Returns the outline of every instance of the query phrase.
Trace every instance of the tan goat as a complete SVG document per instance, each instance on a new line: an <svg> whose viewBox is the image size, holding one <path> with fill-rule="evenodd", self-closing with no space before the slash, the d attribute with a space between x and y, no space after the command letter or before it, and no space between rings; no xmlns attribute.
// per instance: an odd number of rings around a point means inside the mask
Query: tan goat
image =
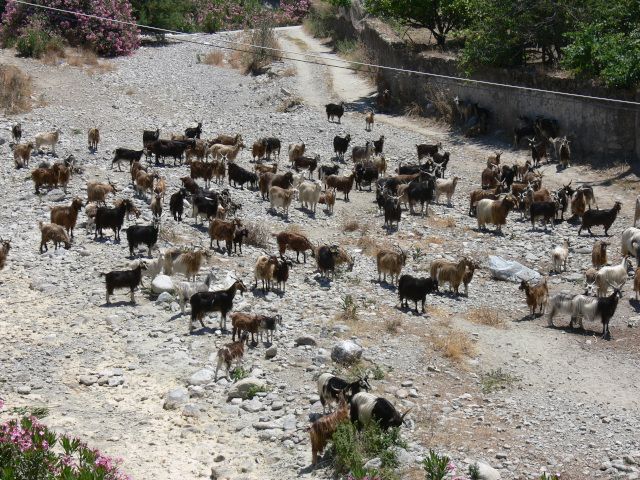
<svg viewBox="0 0 640 480"><path fill-rule="evenodd" d="M381 282L380 275L384 275L382 280L386 282L386 275L389 274L391 278L391 284L394 285L394 275L396 279L396 283L398 282L399 276L403 266L405 266L407 258L407 254L400 247L400 252L387 249L383 249L379 250L376 256L377 266L379 277L378 281Z"/></svg>
<svg viewBox="0 0 640 480"><path fill-rule="evenodd" d="M69 237L62 226L54 224L44 224L41 220L39 223L39 227L41 231L41 236L40 253L43 253L43 248L48 251L47 242L52 241L55 246L56 251L59 244L64 244L64 249L69 249L71 245Z"/></svg>

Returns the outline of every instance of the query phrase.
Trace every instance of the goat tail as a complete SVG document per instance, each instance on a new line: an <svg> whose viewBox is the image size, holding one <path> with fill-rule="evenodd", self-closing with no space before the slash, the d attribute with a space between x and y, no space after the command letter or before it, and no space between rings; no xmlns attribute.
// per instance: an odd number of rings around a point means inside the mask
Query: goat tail
<svg viewBox="0 0 640 480"><path fill-rule="evenodd" d="M43 222L41 219L38 224L39 226L39 228L42 232L43 226Z"/></svg>

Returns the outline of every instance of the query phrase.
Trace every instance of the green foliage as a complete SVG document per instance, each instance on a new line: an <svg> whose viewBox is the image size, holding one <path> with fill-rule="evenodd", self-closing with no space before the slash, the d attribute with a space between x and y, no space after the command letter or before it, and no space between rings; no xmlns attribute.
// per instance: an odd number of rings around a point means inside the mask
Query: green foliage
<svg viewBox="0 0 640 480"><path fill-rule="evenodd" d="M377 423L372 424L358 433L355 423L345 422L339 425L333 435L334 468L337 474L343 474L351 471L357 478L372 477L376 476L383 480L396 479L397 475L393 471L399 464L394 447L406 448L406 444L400 437L398 428L394 428L384 432ZM379 472L364 468L364 464L372 458L381 458L382 466Z"/></svg>
<svg viewBox="0 0 640 480"><path fill-rule="evenodd" d="M494 390L502 388L513 383L517 379L508 373L502 371L500 367L496 369L491 371L488 374L482 375L482 393L489 393Z"/></svg>
<svg viewBox="0 0 640 480"><path fill-rule="evenodd" d="M267 392L269 391L267 387L265 386L250 386L247 394L245 398L250 400L254 398L258 392Z"/></svg>
<svg viewBox="0 0 640 480"><path fill-rule="evenodd" d="M39 26L35 25L27 27L23 30L22 35L17 39L16 48L19 55L27 57L39 58L45 51L50 38L50 34Z"/></svg>
<svg viewBox="0 0 640 480"><path fill-rule="evenodd" d="M444 45L448 34L454 30L465 25L469 15L469 5L472 0L424 0L420 1L410 0L365 0L365 5L368 13L396 19L408 26L419 28L426 28L431 31L439 46Z"/></svg>
<svg viewBox="0 0 640 480"><path fill-rule="evenodd" d="M131 4L133 9L133 16L137 19L139 24L165 29L186 32L190 32L192 25L186 21L189 15L195 14L195 4L187 0L131 0Z"/></svg>
<svg viewBox="0 0 640 480"><path fill-rule="evenodd" d="M279 60L278 53L271 49L279 48L275 33L273 21L266 18L257 22L257 23L251 34L249 41L255 47L250 47L249 51L245 53L243 60L246 72L255 75L263 74L265 67L275 61Z"/></svg>
<svg viewBox="0 0 640 480"><path fill-rule="evenodd" d="M373 378L376 380L381 380L386 376L386 372L378 365L376 363L373 373Z"/></svg>
<svg viewBox="0 0 640 480"><path fill-rule="evenodd" d="M541 477L540 476L540 480L560 480L560 475L558 474L551 474L543 473Z"/></svg>
<svg viewBox="0 0 640 480"><path fill-rule="evenodd" d="M245 378L249 378L249 374L245 371L244 367L239 367L234 370L231 376L234 382L236 382Z"/></svg>
<svg viewBox="0 0 640 480"><path fill-rule="evenodd" d="M348 319L355 319L357 316L358 306L355 300L350 293L341 298L341 307L343 311L343 318Z"/></svg>
<svg viewBox="0 0 640 480"><path fill-rule="evenodd" d="M336 7L342 7L347 8L351 7L351 0L327 0L330 4Z"/></svg>
<svg viewBox="0 0 640 480"><path fill-rule="evenodd" d="M473 462L475 463L469 465L468 469L468 473L470 480L479 480L480 478L480 470L479 466L477 462Z"/></svg>
<svg viewBox="0 0 640 480"><path fill-rule="evenodd" d="M327 2L318 1L314 2L308 16L304 21L304 27L311 35L317 38L338 37L332 25L333 18L335 15L335 8Z"/></svg>
<svg viewBox="0 0 640 480"><path fill-rule="evenodd" d="M445 455L440 456L432 450L429 451L429 456L423 460L423 467L425 471L426 480L443 480L450 470L449 463L450 465L450 459Z"/></svg>

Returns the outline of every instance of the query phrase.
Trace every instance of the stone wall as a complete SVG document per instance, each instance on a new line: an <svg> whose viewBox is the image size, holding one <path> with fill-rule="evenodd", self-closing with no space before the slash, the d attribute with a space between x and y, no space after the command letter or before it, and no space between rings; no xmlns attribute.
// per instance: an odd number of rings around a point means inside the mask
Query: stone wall
<svg viewBox="0 0 640 480"><path fill-rule="evenodd" d="M640 156L640 114L637 107L608 100L589 99L563 95L553 92L567 92L579 95L631 101L640 101L640 92L609 89L590 81L551 77L520 69L488 69L474 75L473 79L506 85L480 84L453 79L403 74L385 71L381 73L393 96L408 104L416 100L424 106L429 102L427 95L428 85L436 85L450 91L452 96L458 95L461 100L471 100L492 111L491 131L501 130L511 132L518 114L533 117L538 114L558 120L561 134L574 130L578 136L576 148L584 156L593 158L637 160ZM374 19L356 20L348 14L336 17L335 29L343 36L360 38L376 57L376 63L387 66L456 77L463 76L455 60L421 54L417 55L408 52L398 37L385 25ZM526 90L506 86L517 85L546 91Z"/></svg>

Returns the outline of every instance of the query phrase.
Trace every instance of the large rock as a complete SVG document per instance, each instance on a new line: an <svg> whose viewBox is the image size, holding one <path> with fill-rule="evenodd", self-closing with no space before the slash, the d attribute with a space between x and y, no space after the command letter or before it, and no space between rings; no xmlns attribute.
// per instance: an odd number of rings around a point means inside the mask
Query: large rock
<svg viewBox="0 0 640 480"><path fill-rule="evenodd" d="M228 398L245 398L248 394L251 387L255 389L264 388L264 382L256 378L246 378L234 384L230 389L228 393Z"/></svg>
<svg viewBox="0 0 640 480"><path fill-rule="evenodd" d="M59 189L53 189L48 192L46 196L47 200L52 201L59 202L64 200L65 198L65 194L63 190Z"/></svg>
<svg viewBox="0 0 640 480"><path fill-rule="evenodd" d="M312 337L308 335L303 335L295 339L295 344L298 345L306 345L313 346L317 345L317 344L316 340Z"/></svg>
<svg viewBox="0 0 640 480"><path fill-rule="evenodd" d="M189 400L190 396L188 389L184 387L178 387L170 393L166 399L164 404L164 408L168 410L177 408Z"/></svg>
<svg viewBox="0 0 640 480"><path fill-rule="evenodd" d="M332 350L331 355L332 360L338 363L348 364L353 363L360 359L362 355L363 349L359 346L351 341L343 340L334 346Z"/></svg>
<svg viewBox="0 0 640 480"><path fill-rule="evenodd" d="M542 276L537 272L517 262L504 260L503 258L496 256L489 256L490 263L489 268L492 276L500 280L504 280L516 282L520 282L522 280L530 281L539 279Z"/></svg>
<svg viewBox="0 0 640 480"><path fill-rule="evenodd" d="M481 462L477 462L479 469L479 473L478 480L500 480L500 473L495 469L489 465L485 463Z"/></svg>
<svg viewBox="0 0 640 480"><path fill-rule="evenodd" d="M214 373L212 370L204 368L195 373L190 377L188 381L190 385L195 385L195 386L208 384L212 381L214 377Z"/></svg>
<svg viewBox="0 0 640 480"><path fill-rule="evenodd" d="M170 277L166 275L159 275L154 278L151 284L152 291L156 294L160 294L164 292L171 292L174 290L174 286Z"/></svg>

